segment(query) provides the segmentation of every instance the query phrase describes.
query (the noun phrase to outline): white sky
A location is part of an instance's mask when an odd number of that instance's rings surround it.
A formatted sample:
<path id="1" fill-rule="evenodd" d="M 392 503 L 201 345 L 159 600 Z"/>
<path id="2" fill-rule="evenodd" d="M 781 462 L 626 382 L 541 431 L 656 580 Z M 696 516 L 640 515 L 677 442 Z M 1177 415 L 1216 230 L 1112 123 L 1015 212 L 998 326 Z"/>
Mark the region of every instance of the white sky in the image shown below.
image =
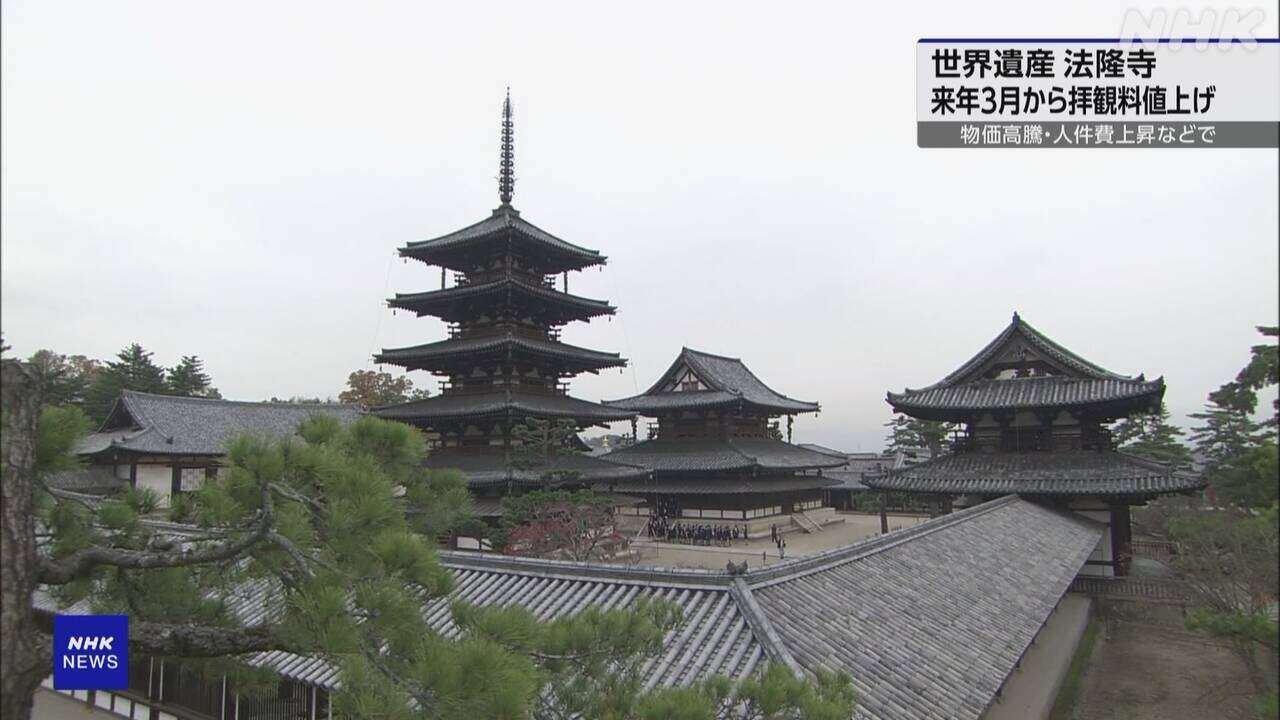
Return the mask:
<path id="1" fill-rule="evenodd" d="M 136 340 L 169 365 L 182 354 L 200 354 L 225 397 L 336 395 L 351 370 L 370 366 L 373 350 L 442 339 L 442 324 L 385 309 L 388 294 L 438 288 L 438 270 L 393 259 L 395 247 L 477 222 L 496 205 L 498 114 L 504 85 L 510 84 L 517 114 L 517 206 L 534 224 L 609 255 L 609 265 L 570 277 L 571 292 L 614 302 L 618 317 L 568 327 L 567 342 L 624 353 L 631 367 L 575 380 L 573 394 L 592 400 L 630 395 L 652 383 L 683 345 L 743 358 L 775 390 L 823 403 L 823 413 L 796 420 L 796 439 L 852 450 L 882 446 L 886 390 L 934 383 L 1003 329 L 1013 309 L 1056 340 L 1114 371 L 1166 376 L 1170 409 L 1180 419 L 1244 364 L 1258 324 L 1277 323 L 1277 150 L 924 151 L 915 147 L 914 42 L 926 36 L 1117 36 L 1127 5 L 1109 0 L 1080 2 L 718 3 L 549 4 L 44 2 L 3 4 L 2 317 L 4 337 L 21 356 L 43 347 L 104 358 Z M 1277 35 L 1276 12 L 1269 7 L 1258 36 Z"/>

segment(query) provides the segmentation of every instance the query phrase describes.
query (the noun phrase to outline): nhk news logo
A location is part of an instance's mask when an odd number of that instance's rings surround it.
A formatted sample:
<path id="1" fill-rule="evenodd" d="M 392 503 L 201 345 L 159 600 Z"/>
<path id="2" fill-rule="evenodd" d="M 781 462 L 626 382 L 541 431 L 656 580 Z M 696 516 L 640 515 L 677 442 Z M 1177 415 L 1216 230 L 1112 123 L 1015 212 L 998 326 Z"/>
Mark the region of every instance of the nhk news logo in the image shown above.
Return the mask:
<path id="1" fill-rule="evenodd" d="M 54 688 L 60 690 L 123 689 L 128 687 L 128 617 L 124 615 L 57 615 L 54 619 L 54 649 L 53 672 Z"/>

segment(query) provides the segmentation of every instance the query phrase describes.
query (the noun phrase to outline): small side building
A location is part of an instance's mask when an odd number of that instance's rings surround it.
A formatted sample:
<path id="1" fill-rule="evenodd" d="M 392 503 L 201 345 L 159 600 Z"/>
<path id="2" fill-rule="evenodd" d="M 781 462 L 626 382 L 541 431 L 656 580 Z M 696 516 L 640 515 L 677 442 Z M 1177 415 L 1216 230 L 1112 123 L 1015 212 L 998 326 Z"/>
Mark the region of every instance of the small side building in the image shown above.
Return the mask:
<path id="1" fill-rule="evenodd" d="M 362 409 L 356 405 L 247 402 L 161 395 L 124 390 L 99 430 L 83 438 L 76 451 L 87 463 L 87 468 L 55 476 L 49 480 L 52 487 L 68 490 L 106 494 L 133 486 L 153 489 L 165 507 L 175 495 L 197 489 L 205 478 L 217 473 L 228 441 L 244 432 L 258 432 L 276 435 L 292 435 L 303 420 L 316 413 L 331 415 L 345 424 L 358 417 Z"/>

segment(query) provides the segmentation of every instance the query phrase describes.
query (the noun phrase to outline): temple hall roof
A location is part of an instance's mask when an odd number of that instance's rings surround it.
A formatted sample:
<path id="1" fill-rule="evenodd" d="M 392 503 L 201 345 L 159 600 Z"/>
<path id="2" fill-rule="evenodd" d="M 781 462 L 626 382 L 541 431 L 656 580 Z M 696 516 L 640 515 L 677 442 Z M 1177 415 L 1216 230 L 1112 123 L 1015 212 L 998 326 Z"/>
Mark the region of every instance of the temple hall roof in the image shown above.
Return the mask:
<path id="1" fill-rule="evenodd" d="M 803 475 L 767 476 L 756 477 L 744 476 L 706 478 L 690 478 L 686 476 L 657 477 L 649 479 L 643 478 L 626 481 L 609 481 L 597 483 L 592 489 L 602 492 L 612 492 L 641 495 L 651 494 L 674 495 L 727 495 L 773 493 L 788 493 L 807 490 L 831 488 L 839 484 L 840 480 L 822 475 Z"/>
<path id="2" fill-rule="evenodd" d="M 896 410 L 925 419 L 956 419 L 965 414 L 984 411 L 1093 406 L 1115 417 L 1159 406 L 1164 390 L 1163 378 L 1148 381 L 1141 375 L 1130 377 L 1111 372 L 1066 349 L 1024 321 L 1015 313 L 1010 324 L 976 355 L 946 377 L 930 386 L 887 394 L 887 400 Z"/>
<path id="3" fill-rule="evenodd" d="M 602 457 L 641 466 L 660 472 L 774 471 L 792 471 L 836 467 L 844 464 L 844 459 L 806 449 L 802 447 L 767 438 L 695 438 L 659 439 L 643 441 L 623 447 Z"/>
<path id="4" fill-rule="evenodd" d="M 293 434 L 304 419 L 316 413 L 331 415 L 345 423 L 353 420 L 362 412 L 359 406 L 346 404 L 249 402 L 161 395 L 124 390 L 110 412 L 107 420 L 99 431 L 84 437 L 77 447 L 77 454 L 88 455 L 110 450 L 169 455 L 223 455 L 227 441 L 244 432 L 262 432 L 281 436 Z"/>
<path id="5" fill-rule="evenodd" d="M 997 495 L 1012 493 L 1027 495 L 1067 495 L 1153 496 L 1202 488 L 1205 484 L 1199 477 L 1175 471 L 1165 464 L 1114 451 L 1072 450 L 996 452 L 964 452 L 948 455 L 886 474 L 864 478 L 866 484 L 880 489 L 927 493 Z"/>
<path id="6" fill-rule="evenodd" d="M 596 351 L 555 341 L 522 337 L 511 333 L 497 335 L 451 339 L 409 347 L 385 349 L 374 358 L 376 362 L 392 364 L 411 369 L 427 369 L 458 360 L 475 361 L 488 356 L 524 355 L 549 359 L 567 364 L 570 370 L 579 369 L 593 371 L 604 368 L 626 366 L 626 361 L 617 353 Z"/>
<path id="7" fill-rule="evenodd" d="M 698 351 L 685 347 L 665 373 L 643 394 L 618 400 L 604 401 L 607 404 L 648 415 L 662 414 L 675 409 L 706 408 L 742 403 L 752 405 L 774 414 L 817 412 L 820 408 L 818 403 L 797 400 L 778 393 L 766 385 L 738 359 Z"/>
<path id="8" fill-rule="evenodd" d="M 400 420 L 424 422 L 443 419 L 501 416 L 521 419 L 527 416 L 542 418 L 571 418 L 592 424 L 630 419 L 634 414 L 624 410 L 613 408 L 564 395 L 503 391 L 481 394 L 444 394 L 406 403 L 375 408 L 372 413 L 380 417 Z"/>
<path id="9" fill-rule="evenodd" d="M 520 605 L 544 621 L 573 614 L 587 607 L 625 608 L 642 598 L 663 597 L 681 607 L 683 622 L 662 642 L 662 654 L 647 667 L 646 687 L 683 687 L 719 674 L 738 681 L 770 661 L 807 675 L 818 669 L 848 671 L 858 693 L 857 717 L 871 720 L 978 719 L 989 708 L 1104 533 L 1101 524 L 1009 496 L 854 544 L 735 575 L 713 571 L 529 559 L 485 553 L 439 552 L 440 562 L 454 573 L 454 588 L 448 597 L 423 600 L 422 612 L 430 625 L 449 638 L 459 634 L 449 607 L 454 599 L 481 606 Z M 246 656 L 250 664 L 271 669 L 293 680 L 331 688 L 338 686 L 338 669 L 322 659 L 277 651 Z M 261 619 L 279 598 L 279 588 L 259 580 L 226 598 L 228 608 L 245 623 Z M 90 601 L 62 608 L 43 590 L 35 597 L 36 608 L 46 612 L 92 612 Z"/>

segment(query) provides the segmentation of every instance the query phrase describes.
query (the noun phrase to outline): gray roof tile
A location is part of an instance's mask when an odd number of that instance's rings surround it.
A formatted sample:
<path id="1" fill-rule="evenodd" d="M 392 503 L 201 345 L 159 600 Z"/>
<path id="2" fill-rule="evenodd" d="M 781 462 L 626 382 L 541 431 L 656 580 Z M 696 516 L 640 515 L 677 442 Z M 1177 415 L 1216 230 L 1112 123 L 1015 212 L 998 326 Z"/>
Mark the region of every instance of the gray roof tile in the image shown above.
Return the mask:
<path id="1" fill-rule="evenodd" d="M 775 414 L 818 412 L 818 403 L 795 400 L 772 390 L 750 371 L 741 360 L 693 350 L 686 347 L 659 380 L 643 394 L 604 403 L 646 414 L 659 414 L 673 409 L 705 407 L 738 403 L 750 404 Z M 680 392 L 664 392 L 662 388 L 670 383 L 675 372 L 687 365 L 711 390 Z"/>
<path id="2" fill-rule="evenodd" d="M 87 455 L 111 449 L 153 454 L 222 455 L 228 440 L 245 431 L 283 436 L 292 435 L 302 421 L 315 413 L 332 415 L 344 423 L 354 420 L 362 411 L 357 405 L 247 402 L 170 396 L 124 390 L 101 430 L 84 438 L 77 448 L 78 454 Z"/>
<path id="3" fill-rule="evenodd" d="M 866 479 L 867 485 L 883 489 L 925 493 L 999 495 L 1007 493 L 1057 495 L 1155 495 L 1197 489 L 1204 486 L 1203 480 L 1193 475 L 1173 471 L 1170 467 L 1161 463 L 1114 451 L 1060 450 L 1056 451 L 995 452 L 964 452 L 942 456 L 930 461 Z"/>
<path id="4" fill-rule="evenodd" d="M 973 720 L 985 711 L 1104 533 L 1102 525 L 1009 496 L 911 527 L 841 548 L 733 576 L 721 572 L 542 560 L 466 552 L 440 552 L 441 562 L 456 573 L 452 596 L 424 601 L 423 613 L 429 624 L 448 637 L 457 635 L 448 604 L 453 597 L 484 606 L 522 605 L 544 619 L 566 616 L 589 606 L 624 607 L 645 596 L 672 599 L 683 610 L 684 622 L 668 636 L 663 655 L 648 663 L 647 687 L 678 687 L 718 674 L 739 680 L 770 659 L 803 671 L 842 670 L 850 673 L 859 692 L 858 716 L 881 720 Z M 334 688 L 337 670 L 322 660 L 275 651 L 247 657 L 249 663 L 272 668 L 293 679 Z M 266 581 L 248 585 L 227 599 L 229 608 L 246 622 L 266 617 L 278 592 Z M 42 591 L 34 601 L 42 611 L 90 612 L 89 602 L 61 609 Z"/>
<path id="5" fill-rule="evenodd" d="M 724 440 L 709 438 L 689 438 L 685 439 L 653 439 L 626 446 L 607 454 L 605 458 L 647 467 L 659 473 L 672 472 L 747 470 L 780 471 L 836 467 L 844 464 L 843 459 L 776 440 L 764 438 L 731 438 Z"/>

